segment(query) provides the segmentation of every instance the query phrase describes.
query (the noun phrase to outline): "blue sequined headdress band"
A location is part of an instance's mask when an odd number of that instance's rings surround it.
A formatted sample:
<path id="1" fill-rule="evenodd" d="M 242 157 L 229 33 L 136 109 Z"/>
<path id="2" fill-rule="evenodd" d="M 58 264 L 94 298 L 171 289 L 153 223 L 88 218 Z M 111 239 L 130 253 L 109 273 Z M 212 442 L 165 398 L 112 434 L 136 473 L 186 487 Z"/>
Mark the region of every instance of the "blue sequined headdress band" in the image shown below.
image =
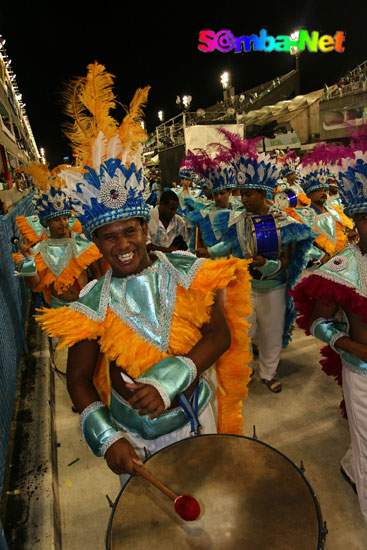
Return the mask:
<path id="1" fill-rule="evenodd" d="M 70 191 L 74 210 L 83 227 L 83 233 L 91 240 L 93 231 L 99 227 L 117 220 L 138 217 L 149 220 L 149 208 L 145 203 L 143 195 L 145 190 L 146 180 L 143 173 L 142 158 L 142 144 L 147 136 L 141 126 L 142 106 L 146 103 L 149 87 L 137 90 L 125 117 L 120 125 L 109 115 L 110 110 L 115 107 L 115 97 L 112 91 L 113 78 L 102 65 L 95 63 L 88 66 L 87 78 L 74 82 L 69 91 L 67 112 L 75 121 L 69 128 L 67 135 L 71 139 L 79 159 L 79 167 L 64 170 L 59 174 L 65 181 Z"/>
<path id="2" fill-rule="evenodd" d="M 50 171 L 47 164 L 39 162 L 33 162 L 28 165 L 18 168 L 15 172 L 23 172 L 31 176 L 36 190 L 34 197 L 32 202 L 41 223 L 45 228 L 48 220 L 64 215 L 72 216 L 70 198 L 65 190 L 61 188 L 62 183 L 58 175 L 59 169 L 58 167 Z"/>
<path id="3" fill-rule="evenodd" d="M 219 191 L 232 189 L 236 187 L 236 176 L 234 166 L 222 159 L 220 155 L 211 156 L 205 151 L 199 148 L 195 154 L 189 150 L 186 157 L 182 161 L 180 170 L 184 170 L 194 176 L 199 177 L 201 186 L 206 186 L 214 193 Z"/>

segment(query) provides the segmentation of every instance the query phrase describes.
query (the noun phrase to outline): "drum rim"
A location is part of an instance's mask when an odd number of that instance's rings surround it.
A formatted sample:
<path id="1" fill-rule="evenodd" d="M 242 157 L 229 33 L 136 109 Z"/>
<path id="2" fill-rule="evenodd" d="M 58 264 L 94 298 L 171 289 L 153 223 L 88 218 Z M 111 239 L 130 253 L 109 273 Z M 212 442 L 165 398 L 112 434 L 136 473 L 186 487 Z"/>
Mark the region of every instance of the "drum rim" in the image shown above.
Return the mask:
<path id="1" fill-rule="evenodd" d="M 276 452 L 288 461 L 296 470 L 301 476 L 305 482 L 311 494 L 317 516 L 318 524 L 318 538 L 317 547 L 315 550 L 323 550 L 323 539 L 324 535 L 323 524 L 323 519 L 320 506 L 316 495 L 310 483 L 304 474 L 296 464 L 283 453 L 270 445 L 256 438 L 252 438 L 247 436 L 235 434 L 216 434 L 203 434 L 195 436 L 194 438 L 212 437 L 228 437 L 232 438 L 235 437 L 249 440 L 260 444 Z M 130 477 L 121 489 L 113 505 L 111 515 L 108 524 L 106 536 L 106 550 L 112 550 L 111 544 L 112 524 L 114 516 L 118 503 L 123 492 L 132 478 L 132 475 Z M 156 455 L 162 451 L 186 440 L 192 440 L 193 437 L 189 436 L 173 443 L 157 451 L 142 461 L 145 464 Z"/>

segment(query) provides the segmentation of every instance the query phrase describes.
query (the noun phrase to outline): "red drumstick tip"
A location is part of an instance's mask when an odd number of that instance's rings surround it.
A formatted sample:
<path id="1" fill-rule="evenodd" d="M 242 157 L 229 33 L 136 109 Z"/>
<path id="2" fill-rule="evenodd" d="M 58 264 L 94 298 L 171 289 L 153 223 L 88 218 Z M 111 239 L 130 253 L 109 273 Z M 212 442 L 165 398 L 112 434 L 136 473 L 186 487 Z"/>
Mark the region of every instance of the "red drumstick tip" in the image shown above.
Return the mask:
<path id="1" fill-rule="evenodd" d="M 194 521 L 199 517 L 200 513 L 200 506 L 197 500 L 193 497 L 187 494 L 183 494 L 174 501 L 174 505 L 176 513 L 183 519 L 187 521 Z"/>

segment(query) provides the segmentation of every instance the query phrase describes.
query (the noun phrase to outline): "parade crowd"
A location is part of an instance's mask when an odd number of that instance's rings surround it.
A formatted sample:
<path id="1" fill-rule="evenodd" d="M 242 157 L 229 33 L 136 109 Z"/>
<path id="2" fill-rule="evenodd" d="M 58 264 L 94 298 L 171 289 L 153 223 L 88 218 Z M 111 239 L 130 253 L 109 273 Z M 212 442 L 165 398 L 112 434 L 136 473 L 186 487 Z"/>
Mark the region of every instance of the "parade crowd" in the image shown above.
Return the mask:
<path id="1" fill-rule="evenodd" d="M 16 219 L 22 239 L 14 259 L 18 276 L 24 277 L 28 288 L 43 295 L 43 305 L 36 318 L 48 335 L 57 338 L 59 348 L 68 347 L 67 386 L 74 406 L 80 414 L 81 431 L 87 444 L 124 481 L 147 456 L 186 436 L 209 433 L 243 435 L 242 408 L 254 370 L 253 355 L 257 352 L 260 379 L 270 392 L 279 394 L 283 388 L 277 372 L 282 350 L 289 345 L 295 324 L 325 343 L 323 371 L 336 378 L 343 391 L 342 413 L 347 416 L 352 444 L 341 462 L 341 473 L 356 489 L 362 514 L 367 524 L 367 330 L 367 138 L 361 134 L 351 137 L 349 146 L 319 144 L 301 156 L 288 151 L 261 152 L 258 140 L 247 140 L 222 128 L 218 130 L 218 142 L 200 150 L 188 151 L 180 166 L 177 182 L 160 182 L 159 170 L 143 167 L 142 148 L 146 135 L 139 122 L 150 88 L 138 89 L 121 124 L 109 114 L 115 103 L 112 76 L 98 63 L 88 66 L 87 77 L 77 82 L 69 93 L 71 123 L 67 133 L 77 157 L 74 167 L 59 166 L 50 172 L 47 166 L 34 163 L 22 169 L 35 185 L 35 216 Z M 82 130 L 71 99 L 74 93 L 85 111 Z M 89 99 L 103 89 L 96 102 Z"/>

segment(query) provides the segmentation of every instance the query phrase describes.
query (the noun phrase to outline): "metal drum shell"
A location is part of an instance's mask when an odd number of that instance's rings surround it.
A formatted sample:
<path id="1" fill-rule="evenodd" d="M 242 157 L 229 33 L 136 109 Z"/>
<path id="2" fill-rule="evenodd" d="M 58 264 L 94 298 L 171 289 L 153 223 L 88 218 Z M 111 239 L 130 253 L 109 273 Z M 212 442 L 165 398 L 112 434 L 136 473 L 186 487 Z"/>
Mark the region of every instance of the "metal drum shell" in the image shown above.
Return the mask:
<path id="1" fill-rule="evenodd" d="M 298 200 L 297 197 L 296 193 L 291 189 L 284 189 L 284 190 L 277 192 L 274 196 L 274 204 L 280 208 L 295 208 L 297 205 Z"/>
<path id="2" fill-rule="evenodd" d="M 249 252 L 251 256 L 260 255 L 268 259 L 278 259 L 281 253 L 281 238 L 280 229 L 276 219 L 271 213 L 264 216 L 248 216 L 246 221 L 245 230 L 245 234 L 248 245 Z"/>
<path id="3" fill-rule="evenodd" d="M 325 535 L 322 526 L 322 518 L 319 504 L 310 484 L 297 466 L 279 451 L 257 440 L 241 436 L 212 434 L 185 439 L 161 450 L 147 460 L 147 468 L 176 494 L 189 493 L 199 501 L 202 512 L 198 520 L 191 522 L 186 522 L 176 515 L 172 501 L 138 476 L 131 478 L 119 494 L 112 512 L 107 535 L 107 550 L 129 549 L 150 550 L 156 548 L 166 550 L 178 547 L 183 550 L 242 550 L 246 548 L 253 550 L 323 550 Z"/>

